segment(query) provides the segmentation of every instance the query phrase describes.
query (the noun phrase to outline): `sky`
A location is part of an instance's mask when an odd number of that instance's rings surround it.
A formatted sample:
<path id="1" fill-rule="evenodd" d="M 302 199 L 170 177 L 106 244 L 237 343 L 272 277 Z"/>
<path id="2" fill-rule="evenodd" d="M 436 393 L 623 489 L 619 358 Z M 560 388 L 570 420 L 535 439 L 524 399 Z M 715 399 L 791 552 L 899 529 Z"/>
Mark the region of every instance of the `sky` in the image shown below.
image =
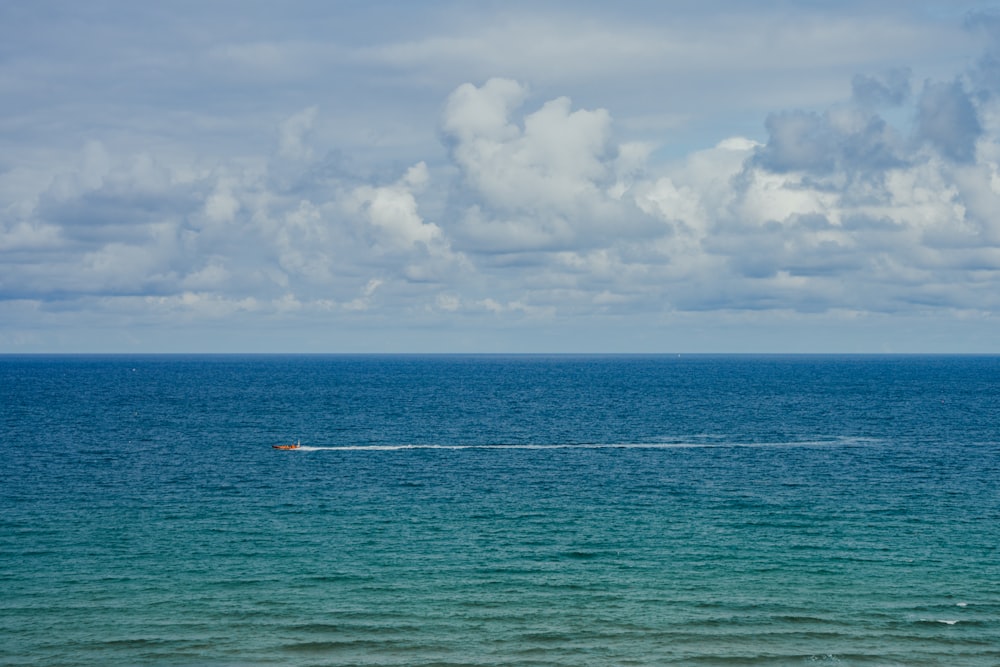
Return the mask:
<path id="1" fill-rule="evenodd" d="M 213 0 L 162 2 L 17 0 L 0 4 L 0 352 L 565 353 L 1000 353 L 1000 3 L 933 0 L 585 2 Z"/>

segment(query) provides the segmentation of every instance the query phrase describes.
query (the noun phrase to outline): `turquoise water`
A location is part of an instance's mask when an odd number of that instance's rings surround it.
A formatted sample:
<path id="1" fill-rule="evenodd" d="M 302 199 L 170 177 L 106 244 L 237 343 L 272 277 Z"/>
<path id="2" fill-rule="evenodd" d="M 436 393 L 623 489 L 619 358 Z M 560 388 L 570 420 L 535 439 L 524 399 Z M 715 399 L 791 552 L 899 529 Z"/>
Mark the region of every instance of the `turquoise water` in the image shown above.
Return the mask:
<path id="1" fill-rule="evenodd" d="M 19 665 L 992 665 L 1000 660 L 1000 357 L 975 357 L 221 356 L 6 357 L 0 357 L 0 665 Z M 300 451 L 275 451 L 270 445 L 299 439 Z"/>

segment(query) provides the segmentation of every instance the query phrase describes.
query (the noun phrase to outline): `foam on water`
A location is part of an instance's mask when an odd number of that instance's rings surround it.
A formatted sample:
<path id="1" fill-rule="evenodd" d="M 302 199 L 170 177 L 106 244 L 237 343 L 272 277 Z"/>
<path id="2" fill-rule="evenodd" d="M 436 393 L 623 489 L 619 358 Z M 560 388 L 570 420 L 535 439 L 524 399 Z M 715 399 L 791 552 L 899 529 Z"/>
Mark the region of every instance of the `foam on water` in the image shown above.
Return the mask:
<path id="1" fill-rule="evenodd" d="M 302 445 L 293 451 L 392 451 L 415 450 L 554 450 L 647 449 L 651 450 L 670 449 L 720 448 L 785 448 L 808 447 L 849 447 L 875 445 L 879 443 L 878 439 L 843 436 L 795 441 L 779 442 L 743 442 L 718 440 L 710 442 L 694 440 L 672 440 L 668 442 L 567 443 L 503 444 L 415 444 L 341 445 Z"/>

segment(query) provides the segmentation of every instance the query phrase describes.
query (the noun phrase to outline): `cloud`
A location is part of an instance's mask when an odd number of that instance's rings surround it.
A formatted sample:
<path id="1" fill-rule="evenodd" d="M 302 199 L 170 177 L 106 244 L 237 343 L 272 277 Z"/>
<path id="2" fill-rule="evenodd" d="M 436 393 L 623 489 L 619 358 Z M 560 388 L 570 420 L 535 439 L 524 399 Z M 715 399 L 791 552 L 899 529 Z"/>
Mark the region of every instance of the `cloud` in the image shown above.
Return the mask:
<path id="1" fill-rule="evenodd" d="M 928 82 L 925 86 L 918 103 L 918 130 L 920 138 L 927 142 L 943 155 L 958 162 L 971 163 L 974 159 L 976 141 L 981 136 L 982 130 L 975 107 L 961 82 L 957 80 L 949 83 L 937 82 Z"/>
<path id="2" fill-rule="evenodd" d="M 450 242 L 437 224 L 424 221 L 418 210 L 417 194 L 427 186 L 430 178 L 426 163 L 420 162 L 407 170 L 404 176 L 391 185 L 372 187 L 363 185 L 352 190 L 344 205 L 349 212 L 366 223 L 371 251 L 394 262 L 394 271 L 408 280 L 420 282 L 436 282 L 465 269 L 465 260 L 461 253 L 453 253 Z"/>
<path id="3" fill-rule="evenodd" d="M 608 177 L 608 169 L 610 116 L 606 110 L 572 110 L 570 99 L 563 97 L 548 101 L 537 110 L 524 116 L 522 127 L 512 122 L 510 115 L 520 104 L 527 92 L 521 85 L 509 80 L 493 79 L 479 88 L 466 84 L 457 89 L 449 98 L 444 115 L 444 130 L 454 141 L 452 154 L 469 184 L 488 205 L 505 210 L 549 208 L 571 210 L 593 195 Z"/>
<path id="4" fill-rule="evenodd" d="M 838 170 L 859 173 L 882 170 L 902 164 L 903 143 L 901 137 L 878 115 L 847 107 L 830 109 L 823 114 L 799 111 L 782 112 L 770 115 L 766 121 L 769 138 L 767 144 L 758 151 L 756 159 L 761 166 L 775 172 L 803 171 L 822 176 Z"/>
<path id="5" fill-rule="evenodd" d="M 319 109 L 314 105 L 284 120 L 279 127 L 280 132 L 279 139 L 279 154 L 283 157 L 293 159 L 308 159 L 312 157 L 312 150 L 307 142 L 308 134 L 313 128 Z"/>
<path id="6" fill-rule="evenodd" d="M 442 128 L 450 143 L 452 158 L 460 171 L 464 188 L 456 203 L 461 224 L 455 228 L 456 238 L 463 248 L 479 252 L 505 253 L 538 250 L 555 250 L 608 242 L 611 238 L 646 233 L 651 221 L 621 196 L 634 172 L 640 169 L 647 150 L 635 144 L 616 145 L 611 134 L 612 118 L 606 109 L 573 109 L 571 100 L 563 96 L 543 103 L 537 110 L 514 117 L 529 92 L 525 86 L 507 79 L 491 79 L 480 87 L 464 83 L 449 96 L 443 116 Z"/>
<path id="7" fill-rule="evenodd" d="M 372 308 L 373 297 L 376 292 L 382 285 L 383 281 L 376 279 L 372 279 L 366 284 L 362 290 L 362 294 L 356 298 L 344 304 L 345 309 L 351 311 L 364 311 Z"/>
<path id="8" fill-rule="evenodd" d="M 902 104 L 909 98 L 911 91 L 910 83 L 911 71 L 907 68 L 889 70 L 884 76 L 874 76 L 863 74 L 856 74 L 852 80 L 852 97 L 860 106 L 867 107 L 898 106 Z"/>
<path id="9" fill-rule="evenodd" d="M 429 179 L 427 167 L 422 162 L 410 168 L 402 178 L 393 185 L 378 187 L 362 186 L 354 190 L 355 207 L 364 217 L 374 230 L 379 248 L 387 251 L 398 250 L 408 250 L 418 245 L 428 249 L 443 238 L 436 224 L 424 222 L 418 212 L 414 191 L 423 188 Z"/>

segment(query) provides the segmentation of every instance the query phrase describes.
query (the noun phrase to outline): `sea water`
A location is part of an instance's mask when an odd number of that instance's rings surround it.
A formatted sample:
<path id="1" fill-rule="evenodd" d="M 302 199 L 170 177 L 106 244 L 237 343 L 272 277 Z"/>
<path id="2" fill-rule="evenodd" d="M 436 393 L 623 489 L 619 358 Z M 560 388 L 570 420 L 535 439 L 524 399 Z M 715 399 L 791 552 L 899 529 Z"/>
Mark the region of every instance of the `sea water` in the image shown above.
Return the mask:
<path id="1" fill-rule="evenodd" d="M 1000 358 L 965 356 L 4 356 L 0 369 L 0 665 L 73 665 L 1000 665 Z M 300 439 L 296 452 L 271 448 Z"/>

